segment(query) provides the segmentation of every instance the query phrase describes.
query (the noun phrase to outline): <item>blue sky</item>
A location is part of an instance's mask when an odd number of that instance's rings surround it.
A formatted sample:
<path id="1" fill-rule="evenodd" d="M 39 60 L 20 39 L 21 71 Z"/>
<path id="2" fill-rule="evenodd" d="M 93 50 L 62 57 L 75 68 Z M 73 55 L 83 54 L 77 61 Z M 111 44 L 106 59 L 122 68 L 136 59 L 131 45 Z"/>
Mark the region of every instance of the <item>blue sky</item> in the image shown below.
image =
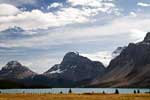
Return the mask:
<path id="1" fill-rule="evenodd" d="M 81 55 L 86 56 L 94 60 L 102 61 L 107 66 L 111 58 L 111 53 L 119 46 L 126 46 L 130 42 L 137 42 L 143 39 L 146 33 L 146 32 L 150 31 L 150 12 L 149 14 L 150 6 L 150 0 L 0 0 L 0 67 L 4 66 L 7 62 L 13 60 L 17 60 L 30 68 L 34 71 L 40 73 L 44 72 L 55 64 L 60 63 L 65 53 L 72 51 L 78 51 Z M 104 56 L 106 58 L 108 57 L 107 61 L 104 60 Z"/>

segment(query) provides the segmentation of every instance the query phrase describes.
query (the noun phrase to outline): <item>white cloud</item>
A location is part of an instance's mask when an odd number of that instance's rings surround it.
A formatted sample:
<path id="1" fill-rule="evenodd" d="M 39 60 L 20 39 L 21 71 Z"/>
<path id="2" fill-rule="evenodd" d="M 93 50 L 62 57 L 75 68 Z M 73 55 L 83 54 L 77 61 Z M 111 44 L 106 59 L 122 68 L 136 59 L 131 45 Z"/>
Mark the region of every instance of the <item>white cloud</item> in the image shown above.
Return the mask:
<path id="1" fill-rule="evenodd" d="M 93 13 L 100 13 L 98 12 L 109 13 L 107 14 L 113 13 L 117 15 L 119 15 L 120 11 L 119 13 L 119 10 L 113 2 L 115 0 L 69 0 L 67 1 L 73 5 L 71 6 L 82 6 L 83 9 L 87 9 L 93 11 L 95 12 Z"/>
<path id="2" fill-rule="evenodd" d="M 137 3 L 138 6 L 146 7 L 150 7 L 150 4 L 141 2 Z"/>
<path id="3" fill-rule="evenodd" d="M 98 7 L 101 7 L 102 6 L 101 1 L 103 0 L 68 0 L 68 2 L 72 4 L 74 6 L 80 5 L 83 6 Z"/>
<path id="4" fill-rule="evenodd" d="M 113 59 L 112 54 L 111 52 L 107 51 L 100 51 L 102 52 L 98 52 L 89 54 L 83 54 L 85 53 L 81 54 L 81 55 L 89 58 L 94 61 L 100 61 L 101 62 L 107 67 L 112 59 Z"/>
<path id="5" fill-rule="evenodd" d="M 110 2 L 116 1 L 114 0 L 68 0 L 69 4 L 70 3 L 74 6 L 78 6 L 79 5 L 84 6 L 97 7 L 101 7 L 105 5 L 106 4 L 107 6 L 107 2 L 109 6 L 113 6 L 109 4 L 112 4 Z"/>
<path id="6" fill-rule="evenodd" d="M 63 26 L 69 24 L 80 23 L 84 23 L 88 21 L 89 21 L 86 16 L 84 12 L 81 10 L 73 8 L 63 8 L 62 10 L 55 13 L 55 14 L 50 12 L 46 13 L 41 12 L 43 11 L 37 10 L 33 10 L 30 12 L 22 12 L 16 15 L 6 16 L 0 16 L 0 25 L 1 23 L 0 30 L 2 30 L 7 29 L 7 28 L 15 26 L 19 26 L 25 29 L 29 30 L 41 28 L 42 29 L 47 29 L 48 27 Z M 73 13 L 70 13 L 71 12 Z"/>
<path id="7" fill-rule="evenodd" d="M 130 33 L 130 36 L 132 38 L 136 38 L 136 42 L 135 40 L 136 44 L 137 42 L 141 42 L 144 38 L 145 37 L 147 32 L 142 30 L 137 29 L 134 29 L 130 30 L 131 35 Z"/>
<path id="8" fill-rule="evenodd" d="M 130 15 L 134 17 L 137 17 L 137 14 L 134 12 L 130 12 Z"/>
<path id="9" fill-rule="evenodd" d="M 50 4 L 48 7 L 48 9 L 53 8 L 62 7 L 64 5 L 62 3 L 58 3 L 57 2 Z"/>
<path id="10" fill-rule="evenodd" d="M 33 47 L 37 47 L 37 48 L 42 46 L 42 48 L 49 46 L 64 45 L 64 44 L 73 43 L 86 42 L 91 41 L 95 41 L 105 38 L 103 37 L 108 37 L 108 38 L 110 41 L 109 37 L 113 37 L 112 36 L 117 38 L 117 37 L 122 35 L 129 36 L 126 40 L 126 41 L 130 42 L 134 42 L 140 39 L 143 39 L 145 35 L 146 33 L 146 32 L 150 31 L 149 27 L 150 25 L 150 21 L 149 17 L 135 17 L 125 16 L 127 17 L 116 18 L 108 23 L 103 25 L 92 26 L 83 28 L 79 27 L 73 28 L 75 27 L 67 27 L 63 29 L 61 27 L 60 31 L 59 28 L 55 30 L 51 31 L 50 29 L 49 34 L 38 37 L 28 38 L 30 39 L 12 40 L 4 41 L 0 43 L 0 46 L 3 47 L 27 47 L 31 48 Z M 71 11 L 66 11 L 69 12 Z M 66 18 L 68 18 L 67 16 Z M 63 16 L 63 13 L 62 14 Z M 144 33 L 145 31 L 145 34 Z"/>
<path id="11" fill-rule="evenodd" d="M 0 30 L 8 29 L 6 28 L 17 26 L 21 27 L 27 30 L 38 29 L 46 29 L 50 27 L 57 27 L 64 26 L 70 24 L 84 23 L 88 22 L 93 21 L 91 17 L 92 17 L 99 14 L 100 13 L 105 13 L 109 14 L 113 13 L 117 15 L 119 15 L 119 11 L 116 7 L 112 2 L 104 2 L 96 0 L 89 0 L 88 3 L 86 3 L 87 6 L 91 6 L 90 7 L 86 7 L 84 6 L 81 8 L 71 7 L 73 6 L 67 7 L 68 8 L 63 7 L 62 3 L 56 3 L 58 2 L 53 3 L 49 6 L 48 7 L 49 9 L 53 7 L 57 7 L 61 6 L 60 10 L 58 10 L 54 12 L 49 12 L 45 13 L 39 10 L 35 9 L 31 11 L 21 11 L 16 7 L 12 5 L 8 4 L 7 3 L 7 7 L 11 7 L 13 9 L 6 9 L 6 5 L 5 6 L 1 6 L 2 12 L 0 12 L 1 15 L 5 15 L 7 14 L 9 16 L 0 16 L 0 25 L 1 23 Z M 82 0 L 79 2 L 74 1 L 71 0 L 67 2 L 72 2 L 73 4 L 73 5 L 77 3 L 83 4 Z M 29 3 L 29 1 L 26 1 L 26 3 Z"/>
<path id="12" fill-rule="evenodd" d="M 24 4 L 36 4 L 38 0 L 0 0 L 0 3 L 4 3 L 11 4 L 16 6 L 20 6 Z"/>
<path id="13" fill-rule="evenodd" d="M 6 16 L 15 15 L 21 12 L 20 11 L 20 10 L 14 6 L 9 4 L 0 4 L 0 16 Z"/>
<path id="14" fill-rule="evenodd" d="M 32 70 L 40 74 L 42 74 L 42 73 L 47 71 L 48 70 L 53 66 L 61 61 L 61 59 L 48 57 L 46 56 L 41 55 L 38 57 L 35 58 L 37 59 L 30 59 L 18 60 L 18 61 Z"/>

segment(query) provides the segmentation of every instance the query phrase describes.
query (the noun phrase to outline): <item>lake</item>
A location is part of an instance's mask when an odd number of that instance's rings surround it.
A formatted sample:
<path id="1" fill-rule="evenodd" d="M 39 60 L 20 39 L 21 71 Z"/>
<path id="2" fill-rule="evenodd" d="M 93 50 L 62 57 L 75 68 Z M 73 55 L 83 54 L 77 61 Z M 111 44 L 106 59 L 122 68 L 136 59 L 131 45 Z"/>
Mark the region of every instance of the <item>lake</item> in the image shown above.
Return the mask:
<path id="1" fill-rule="evenodd" d="M 114 93 L 116 89 L 120 90 L 118 91 L 120 92 L 118 93 L 125 94 L 133 93 L 134 90 L 140 90 L 140 93 L 150 92 L 150 89 L 137 88 L 71 88 L 72 92 L 75 93 L 93 93 L 91 92 L 98 93 L 102 93 L 104 91 L 106 93 Z M 64 93 L 68 93 L 68 92 L 70 88 L 54 88 L 50 89 L 0 89 L 1 92 L 4 93 L 54 93 L 56 94 L 61 92 L 62 91 Z"/>

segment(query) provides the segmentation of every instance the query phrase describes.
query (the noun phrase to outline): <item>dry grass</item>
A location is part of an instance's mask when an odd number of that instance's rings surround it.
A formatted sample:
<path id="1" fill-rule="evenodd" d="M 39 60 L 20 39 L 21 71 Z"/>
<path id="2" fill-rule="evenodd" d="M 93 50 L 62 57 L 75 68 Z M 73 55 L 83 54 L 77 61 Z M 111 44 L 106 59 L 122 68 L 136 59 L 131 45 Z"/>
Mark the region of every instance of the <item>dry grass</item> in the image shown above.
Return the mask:
<path id="1" fill-rule="evenodd" d="M 107 95 L 101 94 L 0 94 L 0 100 L 150 100 L 150 94 L 121 94 L 117 95 L 113 94 L 105 94 Z"/>

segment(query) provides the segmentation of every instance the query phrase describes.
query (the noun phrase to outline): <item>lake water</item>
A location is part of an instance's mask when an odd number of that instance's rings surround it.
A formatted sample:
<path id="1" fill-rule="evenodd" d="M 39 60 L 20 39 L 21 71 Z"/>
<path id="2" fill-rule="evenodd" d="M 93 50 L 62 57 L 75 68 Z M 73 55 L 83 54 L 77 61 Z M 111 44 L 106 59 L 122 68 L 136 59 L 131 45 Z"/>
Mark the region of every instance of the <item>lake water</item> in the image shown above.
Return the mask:
<path id="1" fill-rule="evenodd" d="M 140 93 L 150 92 L 150 89 L 137 88 L 71 88 L 72 92 L 75 93 L 93 93 L 91 92 L 98 93 L 102 93 L 104 91 L 106 93 L 114 93 L 116 89 L 120 90 L 119 91 L 119 93 L 124 94 L 133 93 L 134 90 L 140 90 Z M 50 89 L 0 89 L 1 92 L 4 93 L 54 93 L 56 94 L 61 92 L 62 91 L 64 93 L 68 93 L 69 89 L 70 88 L 54 88 Z"/>

